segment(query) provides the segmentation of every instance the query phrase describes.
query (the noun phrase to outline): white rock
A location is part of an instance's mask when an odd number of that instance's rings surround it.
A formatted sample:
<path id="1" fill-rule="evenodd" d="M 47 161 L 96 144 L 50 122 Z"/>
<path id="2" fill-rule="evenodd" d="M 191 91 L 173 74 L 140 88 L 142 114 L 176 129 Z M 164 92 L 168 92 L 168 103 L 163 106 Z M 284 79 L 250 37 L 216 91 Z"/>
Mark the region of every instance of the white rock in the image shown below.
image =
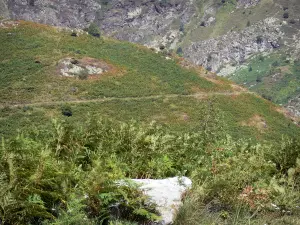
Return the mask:
<path id="1" fill-rule="evenodd" d="M 189 178 L 185 177 L 175 177 L 173 178 L 163 179 L 159 180 L 147 179 L 133 179 L 134 182 L 142 186 L 138 187 L 144 192 L 144 194 L 149 196 L 151 201 L 157 205 L 157 209 L 160 213 L 162 217 L 162 221 L 159 221 L 163 224 L 168 224 L 173 223 L 174 217 L 180 206 L 182 204 L 181 199 L 183 193 L 187 191 L 191 186 L 192 182 Z"/>
<path id="2" fill-rule="evenodd" d="M 142 8 L 138 7 L 140 8 L 137 8 L 129 12 L 128 13 L 127 15 L 129 16 L 127 17 L 131 19 L 141 15 L 142 11 Z"/>

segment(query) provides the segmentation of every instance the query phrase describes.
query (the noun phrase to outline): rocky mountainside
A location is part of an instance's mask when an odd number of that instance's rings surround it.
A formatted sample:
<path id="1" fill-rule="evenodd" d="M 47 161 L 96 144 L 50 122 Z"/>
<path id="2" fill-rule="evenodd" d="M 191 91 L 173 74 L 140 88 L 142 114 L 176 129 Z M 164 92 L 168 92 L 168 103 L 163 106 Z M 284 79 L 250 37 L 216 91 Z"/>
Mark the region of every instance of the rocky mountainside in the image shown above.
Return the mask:
<path id="1" fill-rule="evenodd" d="M 261 55 L 265 56 L 277 53 L 284 55 L 292 62 L 298 59 L 300 44 L 300 24 L 299 20 L 300 5 L 298 0 L 171 0 L 73 0 L 69 1 L 63 0 L 0 0 L 0 15 L 14 19 L 22 19 L 59 26 L 85 28 L 94 21 L 100 26 L 103 33 L 118 39 L 140 43 L 153 48 L 164 50 L 171 50 L 183 56 L 187 59 L 212 71 L 224 76 L 232 76 L 244 66 L 248 67 L 250 61 L 254 56 Z M 275 103 L 286 104 L 289 109 L 289 102 L 299 98 L 300 91 L 297 87 L 293 94 L 289 93 L 287 99 Z M 252 82 L 243 82 L 246 87 L 251 88 Z M 297 114 L 300 110 L 294 107 L 293 112 Z M 263 94 L 268 95 L 267 91 Z"/>

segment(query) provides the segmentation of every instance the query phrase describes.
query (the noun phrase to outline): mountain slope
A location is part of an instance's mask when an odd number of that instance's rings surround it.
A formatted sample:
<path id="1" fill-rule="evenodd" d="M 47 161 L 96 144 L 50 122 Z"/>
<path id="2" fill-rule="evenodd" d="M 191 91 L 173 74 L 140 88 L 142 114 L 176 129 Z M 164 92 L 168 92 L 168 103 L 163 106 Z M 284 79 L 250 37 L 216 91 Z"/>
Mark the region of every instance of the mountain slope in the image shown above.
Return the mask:
<path id="1" fill-rule="evenodd" d="M 93 22 L 97 23 L 101 28 L 102 32 L 117 39 L 135 42 L 151 47 L 165 49 L 176 52 L 191 61 L 223 76 L 229 76 L 235 81 L 240 82 L 240 78 L 233 76 L 239 73 L 241 68 L 250 67 L 249 63 L 253 61 L 253 57 L 258 57 L 272 54 L 271 58 L 280 54 L 289 59 L 291 68 L 294 61 L 299 59 L 299 41 L 300 37 L 299 26 L 300 5 L 298 0 L 194 0 L 187 1 L 179 0 L 156 0 L 132 1 L 124 0 L 120 1 L 114 0 L 68 1 L 0 0 L 0 16 L 16 19 L 22 19 L 59 26 L 86 28 Z M 242 70 L 243 76 L 249 77 L 249 82 L 239 83 L 249 88 L 252 84 L 253 76 L 265 77 L 259 85 L 259 91 L 256 87 L 252 89 L 276 103 L 282 104 L 294 115 L 300 114 L 299 89 L 292 87 L 295 83 L 295 79 L 289 78 L 272 88 L 272 94 L 279 95 L 284 91 L 284 101 L 270 98 L 270 90 L 269 73 L 245 74 Z M 292 85 L 286 85 L 286 83 L 293 83 Z M 299 86 L 298 80 L 295 86 Z"/>
<path id="2" fill-rule="evenodd" d="M 176 57 L 170 58 L 161 53 L 156 53 L 144 47 L 105 38 L 95 38 L 81 31 L 76 38 L 70 30 L 26 22 L 18 22 L 6 21 L 0 30 L 1 52 L 0 61 L 1 93 L 1 136 L 10 136 L 17 129 L 25 130 L 29 126 L 49 126 L 49 118 L 63 117 L 62 113 L 69 116 L 68 120 L 82 123 L 92 115 L 115 118 L 120 121 L 136 120 L 147 122 L 154 120 L 171 128 L 175 131 L 192 130 L 198 130 L 205 113 L 211 105 L 220 109 L 223 113 L 225 122 L 228 126 L 228 133 L 236 137 L 251 137 L 258 140 L 267 139 L 278 139 L 283 134 L 294 136 L 298 134 L 299 128 L 293 124 L 291 120 L 283 115 L 278 107 L 229 81 L 219 78 L 200 67 L 194 67 Z"/>
<path id="3" fill-rule="evenodd" d="M 150 202 L 147 196 L 133 183 L 131 179 L 158 179 L 179 176 L 179 184 L 183 175 L 190 177 L 194 185 L 183 197 L 183 204 L 177 213 L 174 223 L 179 225 L 212 224 L 299 224 L 300 184 L 299 180 L 300 162 L 300 128 L 282 113 L 283 109 L 249 91 L 198 66 L 192 64 L 175 55 L 167 55 L 163 52 L 156 52 L 139 45 L 91 35 L 83 31 L 48 26 L 29 22 L 8 20 L 0 22 L 0 136 L 1 140 L 0 163 L 0 223 L 5 225 L 24 224 L 89 224 L 131 225 L 156 223 L 162 219 L 157 210 L 157 205 Z"/>

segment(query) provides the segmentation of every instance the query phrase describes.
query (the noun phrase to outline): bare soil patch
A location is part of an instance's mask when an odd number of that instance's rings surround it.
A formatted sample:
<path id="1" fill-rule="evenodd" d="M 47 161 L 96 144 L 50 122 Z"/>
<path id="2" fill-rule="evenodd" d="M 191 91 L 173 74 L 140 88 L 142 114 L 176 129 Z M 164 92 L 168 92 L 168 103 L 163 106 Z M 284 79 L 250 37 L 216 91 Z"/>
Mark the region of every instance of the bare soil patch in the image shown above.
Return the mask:
<path id="1" fill-rule="evenodd" d="M 241 122 L 241 125 L 244 126 L 248 126 L 257 128 L 259 131 L 263 132 L 267 130 L 268 128 L 268 126 L 265 120 L 262 116 L 255 114 L 257 115 L 255 115 L 246 121 Z"/>

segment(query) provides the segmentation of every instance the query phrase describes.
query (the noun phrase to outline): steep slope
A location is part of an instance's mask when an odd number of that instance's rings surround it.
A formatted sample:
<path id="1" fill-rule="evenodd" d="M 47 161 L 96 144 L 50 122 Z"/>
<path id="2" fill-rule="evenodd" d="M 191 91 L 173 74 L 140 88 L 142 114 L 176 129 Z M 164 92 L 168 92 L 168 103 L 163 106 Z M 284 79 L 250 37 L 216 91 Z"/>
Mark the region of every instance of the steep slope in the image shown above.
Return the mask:
<path id="1" fill-rule="evenodd" d="M 299 224 L 300 183 L 299 178 L 300 140 L 300 128 L 282 113 L 283 109 L 249 91 L 198 66 L 192 64 L 175 55 L 167 55 L 162 52 L 157 53 L 143 46 L 102 37 L 96 37 L 79 30 L 74 30 L 21 21 L 0 21 L 0 136 L 1 140 L 0 155 L 0 223 L 5 225 L 26 224 L 83 224 L 92 225 L 101 224 L 120 225 L 155 224 L 162 219 L 158 211 L 161 202 L 156 205 L 150 202 L 147 196 L 133 183 L 131 179 L 159 179 L 179 176 L 178 183 L 183 184 L 183 175 L 192 179 L 193 187 L 183 196 L 184 202 L 176 216 L 174 224 L 186 225 L 205 224 Z M 168 193 L 159 192 L 162 200 Z M 170 194 L 175 191 L 164 188 Z"/>
<path id="2" fill-rule="evenodd" d="M 297 34 L 297 28 L 299 9 L 299 3 L 294 0 L 285 1 L 277 0 L 227 0 L 184 1 L 178 0 L 152 1 L 148 0 L 140 1 L 118 1 L 114 0 L 108 1 L 74 1 L 70 2 L 62 1 L 27 1 L 3 0 L 10 12 L 10 17 L 16 19 L 22 19 L 62 26 L 85 28 L 92 22 L 98 22 L 105 34 L 121 39 L 157 47 L 163 45 L 175 50 L 181 45 L 185 57 L 199 64 L 209 67 L 214 71 L 218 71 L 224 65 L 235 63 L 240 63 L 254 54 L 260 52 L 270 51 L 285 45 L 285 41 Z M 293 24 L 295 29 L 289 29 Z"/>
<path id="3" fill-rule="evenodd" d="M 84 1 L 74 0 L 70 1 L 26 0 L 0 0 L 0 16 L 27 20 L 59 26 L 86 28 L 92 22 L 97 23 L 105 34 L 121 40 L 140 43 L 146 46 L 174 51 L 191 61 L 223 76 L 229 76 L 238 83 L 241 78 L 235 78 L 233 74 L 238 74 L 242 65 L 248 66 L 253 57 L 262 54 L 279 54 L 286 55 L 291 62 L 299 59 L 299 41 L 300 37 L 299 26 L 300 5 L 298 0 L 194 0 L 187 1 L 179 0 L 145 0 L 141 1 L 115 0 L 98 0 Z M 284 101 L 273 101 L 282 104 L 294 115 L 300 114 L 299 97 L 299 90 L 286 94 Z M 259 93 L 268 96 L 269 83 L 261 82 Z M 285 92 L 286 85 L 275 85 L 276 93 Z M 269 76 L 267 75 L 260 72 L 258 76 Z M 253 83 L 245 85 L 249 88 Z M 250 80 L 253 75 L 249 74 Z"/>
<path id="4" fill-rule="evenodd" d="M 267 139 L 278 139 L 283 134 L 294 136 L 299 134 L 299 129 L 291 120 L 283 115 L 278 107 L 248 91 L 241 88 L 229 81 L 218 78 L 213 74 L 200 67 L 191 66 L 180 58 L 170 58 L 161 53 L 156 53 L 144 47 L 105 38 L 95 38 L 83 32 L 78 32 L 76 37 L 71 30 L 45 26 L 28 22 L 21 22 L 5 21 L 0 29 L 1 52 L 0 59 L 1 97 L 0 101 L 1 109 L 0 131 L 2 136 L 9 136 L 17 129 L 23 130 L 30 126 L 49 126 L 49 118 L 69 116 L 68 120 L 82 123 L 92 115 L 110 117 L 122 121 L 135 120 L 147 122 L 154 120 L 169 127 L 174 131 L 193 130 L 198 130 L 203 116 L 211 105 L 221 110 L 225 121 L 228 127 L 228 133 L 236 137 L 251 137 L 258 140 Z"/>

